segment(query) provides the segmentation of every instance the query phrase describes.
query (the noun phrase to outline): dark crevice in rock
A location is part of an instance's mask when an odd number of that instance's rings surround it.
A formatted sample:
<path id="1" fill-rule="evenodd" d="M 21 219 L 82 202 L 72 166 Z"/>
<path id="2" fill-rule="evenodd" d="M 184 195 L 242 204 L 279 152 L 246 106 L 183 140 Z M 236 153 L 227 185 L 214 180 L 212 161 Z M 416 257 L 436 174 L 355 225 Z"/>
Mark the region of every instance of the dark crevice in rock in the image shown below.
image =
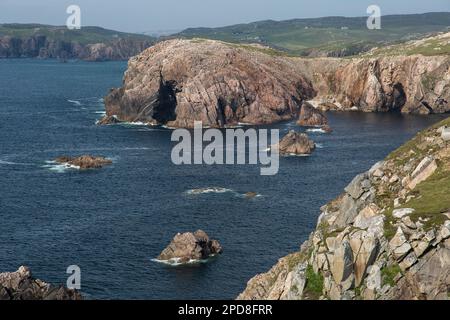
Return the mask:
<path id="1" fill-rule="evenodd" d="M 400 83 L 396 83 L 393 87 L 393 101 L 391 111 L 395 111 L 399 112 L 407 102 L 407 97 L 402 84 Z"/>
<path id="2" fill-rule="evenodd" d="M 217 102 L 217 117 L 218 125 L 220 126 L 224 126 L 226 123 L 226 117 L 225 113 L 226 103 L 223 98 L 220 97 Z"/>
<path id="3" fill-rule="evenodd" d="M 153 113 L 152 117 L 159 123 L 165 124 L 167 122 L 176 120 L 176 110 L 177 102 L 176 93 L 178 92 L 176 86 L 177 85 L 175 81 L 166 81 L 161 77 L 159 94 L 158 98 L 158 102 L 153 109 Z"/>

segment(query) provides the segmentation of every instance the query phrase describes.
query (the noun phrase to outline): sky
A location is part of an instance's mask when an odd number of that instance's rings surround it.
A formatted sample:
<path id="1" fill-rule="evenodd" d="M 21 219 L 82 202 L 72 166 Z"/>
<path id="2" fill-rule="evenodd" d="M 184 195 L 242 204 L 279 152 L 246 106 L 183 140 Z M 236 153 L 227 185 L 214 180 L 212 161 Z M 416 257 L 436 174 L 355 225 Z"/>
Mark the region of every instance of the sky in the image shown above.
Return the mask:
<path id="1" fill-rule="evenodd" d="M 148 32 L 168 30 L 180 30 L 190 27 L 214 27 L 269 19 L 278 20 L 330 16 L 366 16 L 366 10 L 369 5 L 376 4 L 381 7 L 382 15 L 450 11 L 450 0 L 311 0 L 162 0 L 119 0 L 0 0 L 0 23 L 37 23 L 59 25 L 64 25 L 67 18 L 66 8 L 73 3 L 81 8 L 81 20 L 82 26 L 93 25 L 126 32 Z"/>

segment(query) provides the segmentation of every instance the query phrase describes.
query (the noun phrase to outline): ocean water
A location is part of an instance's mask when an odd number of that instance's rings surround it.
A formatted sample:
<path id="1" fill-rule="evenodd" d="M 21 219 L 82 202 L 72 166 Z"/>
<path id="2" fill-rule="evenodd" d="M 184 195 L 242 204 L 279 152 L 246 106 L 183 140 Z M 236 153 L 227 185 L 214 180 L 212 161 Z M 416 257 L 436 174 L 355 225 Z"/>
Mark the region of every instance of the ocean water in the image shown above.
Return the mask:
<path id="1" fill-rule="evenodd" d="M 328 115 L 334 131 L 331 135 L 313 131 L 307 132 L 320 146 L 310 157 L 284 157 L 280 159 L 280 172 L 274 176 L 259 176 L 259 166 L 176 166 L 171 163 L 171 131 L 163 128 L 149 128 L 137 125 L 96 126 L 95 122 L 101 117 L 103 110 L 102 98 L 111 87 L 120 85 L 126 62 L 95 63 L 75 62 L 63 64 L 53 61 L 25 60 L 0 60 L 0 271 L 14 271 L 21 265 L 30 265 L 35 277 L 54 283 L 66 283 L 66 267 L 77 264 L 81 269 L 82 292 L 91 299 L 233 299 L 244 289 L 247 281 L 258 273 L 267 271 L 280 257 L 296 250 L 314 228 L 319 214 L 319 207 L 339 194 L 355 175 L 366 170 L 420 130 L 439 120 L 442 116 L 407 116 L 396 114 L 333 113 Z M 172 267 L 152 261 L 177 232 L 192 231 L 202 229 L 221 242 L 224 248 L 224 254 L 206 263 L 184 267 Z M 51 160 L 60 155 L 81 155 L 85 153 L 113 158 L 114 164 L 101 170 L 80 172 L 55 165 Z M 283 134 L 290 129 L 302 130 L 291 121 L 266 127 L 279 128 Z M 249 191 L 259 193 L 259 197 L 247 199 L 241 195 Z M 202 194 L 191 190 L 207 188 Z"/>

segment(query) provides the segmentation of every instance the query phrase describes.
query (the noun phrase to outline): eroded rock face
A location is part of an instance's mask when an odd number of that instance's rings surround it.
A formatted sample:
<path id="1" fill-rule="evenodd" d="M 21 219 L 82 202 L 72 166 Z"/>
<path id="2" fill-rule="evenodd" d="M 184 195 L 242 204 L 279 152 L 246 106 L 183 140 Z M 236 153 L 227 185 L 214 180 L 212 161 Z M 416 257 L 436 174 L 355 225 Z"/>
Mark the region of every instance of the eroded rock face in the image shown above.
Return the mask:
<path id="1" fill-rule="evenodd" d="M 314 99 L 320 102 L 321 109 L 330 110 L 355 110 L 367 112 L 378 112 L 395 111 L 406 113 L 426 114 L 433 113 L 444 113 L 450 111 L 450 58 L 446 56 L 416 56 L 379 57 L 375 58 L 357 58 L 338 62 L 331 60 L 327 63 L 319 60 L 315 63 L 314 76 L 310 78 L 314 88 L 318 93 Z M 307 68 L 311 68 L 310 63 L 298 61 Z"/>
<path id="2" fill-rule="evenodd" d="M 177 233 L 167 248 L 164 249 L 158 257 L 158 260 L 165 261 L 172 261 L 184 263 L 194 260 L 203 260 L 215 255 L 222 253 L 222 248 L 220 244 L 217 240 L 210 239 L 208 235 L 203 230 L 199 230 L 193 233 L 189 232 L 185 233 Z"/>
<path id="3" fill-rule="evenodd" d="M 29 268 L 22 266 L 15 272 L 5 273 L 0 273 L 0 300 L 81 300 L 82 298 L 81 294 L 77 291 L 65 288 L 61 286 L 60 287 L 56 287 L 42 281 L 32 278 L 32 274 Z"/>
<path id="4" fill-rule="evenodd" d="M 204 126 L 212 126 L 219 127 L 240 122 L 255 124 L 263 124 L 292 119 L 297 116 L 303 100 L 313 96 L 314 91 L 311 85 L 300 73 L 296 72 L 292 61 L 283 57 L 275 57 L 265 54 L 258 48 L 249 50 L 239 46 L 211 40 L 170 40 L 158 44 L 146 50 L 129 61 L 128 69 L 125 74 L 123 88 L 113 89 L 105 99 L 107 115 L 116 115 L 119 120 L 148 122 L 153 121 L 173 127 L 192 127 L 195 120 L 202 121 Z"/>
<path id="5" fill-rule="evenodd" d="M 104 157 L 96 157 L 88 155 L 82 155 L 84 156 L 76 157 L 69 157 L 65 156 L 59 157 L 55 160 L 57 163 L 64 164 L 76 167 L 82 169 L 94 169 L 101 168 L 106 165 L 112 164 L 111 160 Z"/>
<path id="6" fill-rule="evenodd" d="M 278 148 L 279 153 L 283 155 L 307 155 L 312 153 L 315 149 L 315 144 L 307 135 L 303 133 L 299 133 L 292 130 L 281 139 L 281 141 L 276 145 L 272 148 Z"/>

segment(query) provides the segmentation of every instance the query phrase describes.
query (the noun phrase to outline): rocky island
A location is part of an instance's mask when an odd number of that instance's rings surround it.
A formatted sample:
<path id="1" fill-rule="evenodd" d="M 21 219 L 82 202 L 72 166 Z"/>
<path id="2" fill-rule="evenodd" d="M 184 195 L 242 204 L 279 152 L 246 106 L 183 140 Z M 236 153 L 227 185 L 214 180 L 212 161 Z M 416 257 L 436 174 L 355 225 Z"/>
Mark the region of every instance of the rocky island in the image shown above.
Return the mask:
<path id="1" fill-rule="evenodd" d="M 272 147 L 277 149 L 281 155 L 308 155 L 312 153 L 315 149 L 316 145 L 307 135 L 303 133 L 299 133 L 292 130 L 281 139 L 281 141 L 276 145 Z"/>
<path id="2" fill-rule="evenodd" d="M 102 168 L 103 166 L 112 164 L 111 160 L 104 157 L 96 157 L 89 155 L 85 155 L 77 157 L 71 157 L 65 156 L 59 157 L 54 161 L 57 163 L 66 165 L 81 169 L 95 169 Z"/>
<path id="3" fill-rule="evenodd" d="M 267 273 L 258 275 L 249 281 L 245 290 L 237 299 L 395 299 L 447 299 L 450 291 L 450 177 L 450 144 L 444 130 L 450 123 L 448 119 L 424 131 L 366 172 L 355 177 L 340 196 L 321 208 L 316 229 L 297 252 L 283 258 Z"/>
<path id="4" fill-rule="evenodd" d="M 157 260 L 167 262 L 173 264 L 183 264 L 202 261 L 218 254 L 221 254 L 223 250 L 220 244 L 217 240 L 210 239 L 208 235 L 203 230 L 199 230 L 193 233 L 189 232 L 185 233 L 177 233 L 167 248 L 164 249 L 158 257 Z"/>

